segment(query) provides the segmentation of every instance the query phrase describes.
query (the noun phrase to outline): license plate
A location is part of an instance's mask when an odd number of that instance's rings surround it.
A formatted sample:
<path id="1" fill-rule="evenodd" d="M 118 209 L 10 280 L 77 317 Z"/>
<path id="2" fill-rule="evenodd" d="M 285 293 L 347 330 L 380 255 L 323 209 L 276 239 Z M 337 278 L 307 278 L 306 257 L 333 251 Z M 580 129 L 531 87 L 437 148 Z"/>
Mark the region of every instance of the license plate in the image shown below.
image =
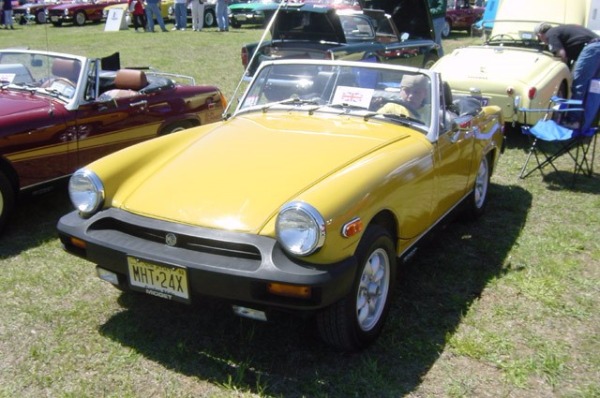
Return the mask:
<path id="1" fill-rule="evenodd" d="M 246 21 L 246 19 L 247 19 L 245 15 L 236 15 L 235 18 L 237 21 Z"/>
<path id="2" fill-rule="evenodd" d="M 167 266 L 150 263 L 134 257 L 128 257 L 129 281 L 132 288 L 142 291 L 148 294 L 163 298 L 170 300 L 189 302 L 189 289 L 186 268 L 171 266 Z"/>
<path id="3" fill-rule="evenodd" d="M 53 16 L 49 19 L 51 19 L 51 21 L 56 22 L 58 21 L 58 17 L 57 16 Z"/>

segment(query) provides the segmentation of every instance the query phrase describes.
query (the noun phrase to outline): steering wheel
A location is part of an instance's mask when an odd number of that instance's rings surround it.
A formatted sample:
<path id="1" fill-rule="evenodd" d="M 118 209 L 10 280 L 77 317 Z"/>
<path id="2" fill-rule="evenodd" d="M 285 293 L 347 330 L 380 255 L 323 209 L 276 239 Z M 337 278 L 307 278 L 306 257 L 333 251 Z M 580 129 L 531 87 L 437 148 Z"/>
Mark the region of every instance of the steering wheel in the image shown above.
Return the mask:
<path id="1" fill-rule="evenodd" d="M 381 109 L 389 104 L 396 104 L 401 106 L 406 109 L 409 113 L 410 114 L 406 115 L 403 112 L 402 115 L 410 117 L 416 119 L 420 119 L 420 115 L 417 109 L 412 105 L 405 101 L 395 99 L 393 100 L 388 100 L 380 109 L 381 111 Z"/>
<path id="2" fill-rule="evenodd" d="M 55 77 L 49 79 L 42 84 L 40 87 L 48 89 L 52 91 L 57 91 L 62 95 L 66 97 L 71 98 L 74 94 L 76 86 L 73 82 L 65 78 L 59 77 Z"/>

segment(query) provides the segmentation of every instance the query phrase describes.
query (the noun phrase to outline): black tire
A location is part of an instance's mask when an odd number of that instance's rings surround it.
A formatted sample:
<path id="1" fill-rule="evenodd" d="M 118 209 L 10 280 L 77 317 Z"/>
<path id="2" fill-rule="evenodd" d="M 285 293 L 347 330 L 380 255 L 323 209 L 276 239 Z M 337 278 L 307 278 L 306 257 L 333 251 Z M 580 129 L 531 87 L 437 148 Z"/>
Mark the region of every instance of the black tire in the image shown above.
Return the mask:
<path id="1" fill-rule="evenodd" d="M 3 230 L 9 216 L 13 211 L 15 204 L 15 192 L 7 177 L 0 171 L 0 234 Z"/>
<path id="2" fill-rule="evenodd" d="M 83 26 L 85 23 L 87 19 L 87 18 L 86 14 L 82 11 L 80 11 L 76 13 L 74 17 L 73 22 L 76 26 Z"/>
<path id="3" fill-rule="evenodd" d="M 468 220 L 474 220 L 480 217 L 484 213 L 488 200 L 488 194 L 490 179 L 490 160 L 489 156 L 484 156 L 481 161 L 476 175 L 474 184 L 473 191 L 467 198 L 465 213 L 465 218 Z"/>
<path id="4" fill-rule="evenodd" d="M 321 338 L 328 344 L 343 351 L 354 351 L 362 349 L 373 343 L 380 334 L 389 310 L 391 296 L 396 276 L 396 256 L 394 242 L 390 234 L 385 228 L 376 225 L 370 227 L 366 230 L 357 250 L 358 269 L 355 282 L 351 291 L 346 297 L 317 314 L 317 325 Z"/>
<path id="5" fill-rule="evenodd" d="M 207 27 L 211 27 L 215 25 L 216 25 L 216 19 L 215 12 L 212 10 L 206 10 L 204 14 L 204 26 Z"/>
<path id="6" fill-rule="evenodd" d="M 439 59 L 440 58 L 436 55 L 432 53 L 428 54 L 430 55 L 427 55 L 424 61 L 422 68 L 425 69 L 430 69 Z"/>
<path id="7" fill-rule="evenodd" d="M 61 27 L 62 25 L 62 21 L 58 21 L 56 22 L 52 22 L 52 25 L 55 27 Z"/>
<path id="8" fill-rule="evenodd" d="M 162 129 L 159 134 L 161 136 L 178 132 L 195 126 L 194 125 L 193 123 L 189 121 L 180 121 L 169 125 Z"/>
<path id="9" fill-rule="evenodd" d="M 43 9 L 39 11 L 37 11 L 35 15 L 35 20 L 36 24 L 45 24 L 47 21 L 46 15 Z"/>
<path id="10" fill-rule="evenodd" d="M 242 26 L 241 23 L 237 22 L 238 21 L 232 18 L 230 22 L 230 24 L 233 28 L 237 28 L 236 29 L 241 27 Z"/>

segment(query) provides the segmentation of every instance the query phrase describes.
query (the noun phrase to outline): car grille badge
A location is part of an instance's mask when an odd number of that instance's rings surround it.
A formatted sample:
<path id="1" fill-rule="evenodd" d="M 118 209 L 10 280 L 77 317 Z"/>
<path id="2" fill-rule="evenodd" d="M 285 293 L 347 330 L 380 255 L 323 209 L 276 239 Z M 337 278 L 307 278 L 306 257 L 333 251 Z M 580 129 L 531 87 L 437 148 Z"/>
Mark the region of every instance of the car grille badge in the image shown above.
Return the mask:
<path id="1" fill-rule="evenodd" d="M 175 234 L 171 233 L 167 233 L 165 237 L 165 242 L 168 246 L 172 246 L 172 247 L 177 245 L 177 237 Z"/>

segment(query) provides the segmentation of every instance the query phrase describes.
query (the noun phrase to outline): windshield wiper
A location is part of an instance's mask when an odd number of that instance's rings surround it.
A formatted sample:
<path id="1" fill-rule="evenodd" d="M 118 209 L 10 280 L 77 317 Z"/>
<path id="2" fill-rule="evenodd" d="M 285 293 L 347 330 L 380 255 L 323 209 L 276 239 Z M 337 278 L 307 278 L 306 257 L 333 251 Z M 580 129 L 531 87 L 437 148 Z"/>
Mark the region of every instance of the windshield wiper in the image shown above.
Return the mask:
<path id="1" fill-rule="evenodd" d="M 269 109 L 274 106 L 279 105 L 319 105 L 317 100 L 313 99 L 301 99 L 297 97 L 293 97 L 283 100 L 267 104 L 261 108 L 262 112 L 265 113 Z"/>
<path id="2" fill-rule="evenodd" d="M 421 120 L 407 115 L 391 113 L 378 113 L 374 112 L 365 116 L 365 122 L 371 117 L 383 117 L 400 123 L 404 125 L 410 125 L 410 123 L 415 123 L 425 125 L 425 123 Z"/>

